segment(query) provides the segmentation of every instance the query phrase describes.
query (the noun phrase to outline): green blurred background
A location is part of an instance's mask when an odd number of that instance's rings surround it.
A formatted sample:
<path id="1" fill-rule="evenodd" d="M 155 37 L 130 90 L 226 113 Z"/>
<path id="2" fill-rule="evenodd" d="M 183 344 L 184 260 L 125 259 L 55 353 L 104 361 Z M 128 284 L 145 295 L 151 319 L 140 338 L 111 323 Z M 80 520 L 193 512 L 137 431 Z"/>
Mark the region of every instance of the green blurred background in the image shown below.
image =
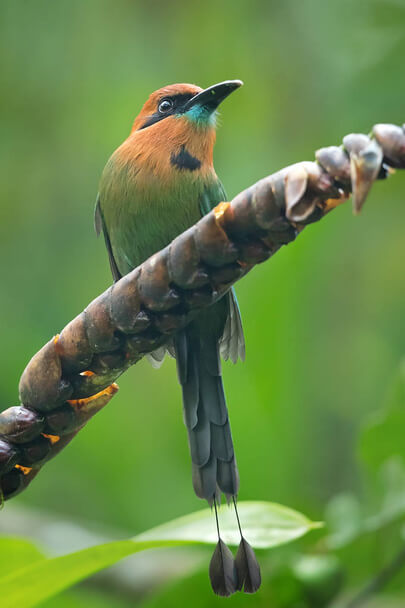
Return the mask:
<path id="1" fill-rule="evenodd" d="M 0 143 L 0 259 L 2 283 L 0 305 L 2 331 L 0 401 L 2 409 L 17 403 L 17 381 L 29 358 L 111 282 L 104 245 L 93 232 L 93 208 L 101 171 L 109 155 L 128 135 L 133 119 L 150 92 L 170 82 L 192 82 L 204 87 L 224 79 L 241 78 L 246 85 L 223 105 L 214 163 L 230 197 L 262 177 L 292 162 L 312 158 L 316 148 L 337 143 L 350 131 L 368 132 L 375 122 L 404 122 L 405 1 L 228 1 L 181 2 L 105 0 L 40 1 L 7 0 L 0 5 L 1 134 Z M 405 176 L 400 173 L 376 185 L 360 218 L 353 218 L 349 203 L 306 231 L 299 239 L 253 272 L 237 286 L 247 342 L 247 363 L 223 367 L 241 478 L 240 499 L 271 499 L 301 510 L 314 519 L 323 517 L 328 503 L 344 509 L 359 500 L 364 510 L 378 509 L 386 494 L 377 483 L 379 465 L 402 468 L 400 441 L 374 462 L 372 456 L 374 441 L 369 441 L 369 466 L 357 449 L 364 426 L 381 407 L 404 354 Z M 77 533 L 84 545 L 89 529 L 99 538 L 122 538 L 202 507 L 191 487 L 189 455 L 174 364 L 170 359 L 156 372 L 143 360 L 120 379 L 120 393 L 39 476 L 25 493 L 8 503 L 0 518 L 1 531 L 33 536 L 57 552 L 68 552 Z M 196 605 L 217 605 L 207 581 L 205 557 L 200 574 L 195 551 L 196 574 L 172 577 L 173 562 L 186 563 L 189 556 L 174 550 L 129 562 L 52 601 L 51 606 L 170 606 L 189 601 Z M 228 606 L 326 606 L 308 599 L 290 565 L 313 551 L 336 561 L 349 586 L 367 580 L 382 564 L 381 542 L 355 541 L 351 549 L 326 552 L 324 540 L 311 536 L 292 547 L 263 554 L 265 587 L 256 597 L 232 597 Z M 399 534 L 391 534 L 383 545 L 388 557 L 398 548 Z M 148 572 L 147 584 L 131 579 L 131 571 Z M 405 603 L 400 584 L 392 593 Z"/>

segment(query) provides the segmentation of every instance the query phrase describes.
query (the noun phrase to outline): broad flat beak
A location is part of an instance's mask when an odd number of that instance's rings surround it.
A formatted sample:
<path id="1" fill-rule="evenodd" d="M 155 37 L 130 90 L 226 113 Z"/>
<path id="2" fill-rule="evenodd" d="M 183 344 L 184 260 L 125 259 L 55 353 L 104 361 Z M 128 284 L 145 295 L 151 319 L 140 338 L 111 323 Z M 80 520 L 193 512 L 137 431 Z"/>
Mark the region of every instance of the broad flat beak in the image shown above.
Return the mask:
<path id="1" fill-rule="evenodd" d="M 197 105 L 203 107 L 212 112 L 216 110 L 220 103 L 229 95 L 244 83 L 240 80 L 228 80 L 214 85 L 202 91 L 189 100 L 184 107 L 184 112 L 188 111 L 193 107 Z"/>

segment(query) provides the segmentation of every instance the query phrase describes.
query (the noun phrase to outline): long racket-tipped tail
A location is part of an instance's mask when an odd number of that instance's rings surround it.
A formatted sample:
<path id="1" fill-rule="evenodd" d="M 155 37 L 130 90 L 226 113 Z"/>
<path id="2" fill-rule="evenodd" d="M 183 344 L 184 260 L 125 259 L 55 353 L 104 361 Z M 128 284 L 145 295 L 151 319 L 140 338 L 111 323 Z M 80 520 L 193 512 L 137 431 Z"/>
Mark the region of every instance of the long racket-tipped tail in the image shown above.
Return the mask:
<path id="1" fill-rule="evenodd" d="M 261 581 L 260 568 L 253 550 L 243 536 L 236 506 L 236 498 L 239 488 L 239 478 L 222 381 L 219 352 L 220 348 L 220 337 L 224 326 L 218 325 L 218 316 L 214 314 L 194 321 L 175 336 L 175 349 L 179 379 L 182 387 L 184 421 L 187 428 L 192 462 L 192 476 L 194 489 L 197 496 L 207 500 L 209 504 L 214 506 L 218 533 L 218 542 L 211 561 L 209 572 L 213 590 L 217 595 L 228 596 L 240 589 L 252 594 L 259 588 Z M 241 538 L 240 545 L 235 559 L 220 537 L 217 509 L 221 493 L 225 494 L 227 501 L 233 501 Z"/>

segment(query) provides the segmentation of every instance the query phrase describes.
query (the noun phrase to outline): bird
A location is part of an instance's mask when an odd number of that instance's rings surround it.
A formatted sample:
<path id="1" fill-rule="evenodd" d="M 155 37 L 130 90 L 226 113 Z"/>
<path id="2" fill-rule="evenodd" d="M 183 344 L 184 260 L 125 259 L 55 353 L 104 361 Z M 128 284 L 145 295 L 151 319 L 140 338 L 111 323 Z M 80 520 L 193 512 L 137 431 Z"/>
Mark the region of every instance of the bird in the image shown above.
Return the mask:
<path id="1" fill-rule="evenodd" d="M 223 186 L 214 169 L 213 154 L 219 105 L 244 83 L 239 80 L 227 80 L 204 89 L 196 85 L 183 83 L 164 86 L 151 94 L 135 119 L 129 136 L 110 157 L 102 173 L 95 208 L 95 227 L 97 235 L 103 233 L 113 279 L 117 281 L 167 245 L 221 202 L 227 200 Z M 216 303 L 200 312 L 194 320 L 176 334 L 170 343 L 150 354 L 149 359 L 155 367 L 160 366 L 167 350 L 176 359 L 178 378 L 182 389 L 184 422 L 187 428 L 192 464 L 192 480 L 195 493 L 214 507 L 218 540 L 209 568 L 212 588 L 216 594 L 227 596 L 238 590 L 253 593 L 261 586 L 260 568 L 253 550 L 243 536 L 236 505 L 239 486 L 239 478 L 222 380 L 220 358 L 236 360 L 245 356 L 245 344 L 239 308 L 234 291 L 230 290 Z M 217 508 L 222 494 L 234 505 L 241 541 L 235 558 L 220 536 Z"/>

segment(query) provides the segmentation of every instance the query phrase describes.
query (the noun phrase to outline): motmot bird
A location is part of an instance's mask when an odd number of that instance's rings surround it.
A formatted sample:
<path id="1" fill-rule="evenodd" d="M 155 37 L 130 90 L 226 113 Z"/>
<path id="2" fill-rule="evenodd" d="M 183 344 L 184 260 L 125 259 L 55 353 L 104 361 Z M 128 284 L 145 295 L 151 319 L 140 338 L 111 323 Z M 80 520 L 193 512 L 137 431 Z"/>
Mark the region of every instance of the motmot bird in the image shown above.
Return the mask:
<path id="1" fill-rule="evenodd" d="M 216 137 L 216 120 L 218 105 L 243 83 L 238 80 L 228 80 L 205 89 L 189 84 L 175 84 L 164 87 L 152 93 L 134 122 L 131 134 L 111 156 L 102 174 L 95 210 L 95 225 L 97 233 L 103 232 L 114 280 L 118 280 L 168 244 L 227 197 L 213 166 L 213 150 Z M 239 487 L 239 478 L 222 382 L 220 356 L 235 362 L 246 354 L 240 314 L 235 294 L 232 289 L 215 304 L 201 311 L 191 323 L 177 333 L 169 345 L 154 352 L 149 357 L 154 366 L 161 364 L 166 349 L 176 358 L 179 381 L 182 387 L 184 420 L 187 428 L 192 462 L 192 477 L 195 493 L 215 508 L 218 533 L 218 544 L 210 566 L 211 582 L 216 593 L 227 595 L 245 585 L 245 591 L 255 591 L 260 584 L 260 570 L 253 552 L 243 537 L 235 562 L 229 550 L 220 539 L 217 512 L 221 491 L 235 506 Z"/>

